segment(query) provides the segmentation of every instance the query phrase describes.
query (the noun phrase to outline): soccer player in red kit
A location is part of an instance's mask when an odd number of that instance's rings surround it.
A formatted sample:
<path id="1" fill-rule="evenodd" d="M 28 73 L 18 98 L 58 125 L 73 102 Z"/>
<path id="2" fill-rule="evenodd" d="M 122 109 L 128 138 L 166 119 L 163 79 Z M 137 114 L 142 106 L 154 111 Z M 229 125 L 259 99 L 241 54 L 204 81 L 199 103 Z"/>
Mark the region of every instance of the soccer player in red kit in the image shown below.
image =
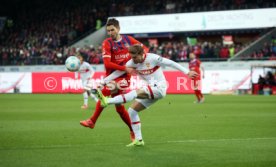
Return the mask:
<path id="1" fill-rule="evenodd" d="M 125 66 L 126 62 L 131 59 L 131 58 L 128 52 L 128 47 L 135 44 L 139 44 L 143 46 L 146 52 L 149 50 L 141 43 L 132 37 L 131 36 L 123 35 L 119 34 L 120 27 L 119 25 L 119 21 L 113 18 L 107 21 L 106 28 L 107 32 L 110 37 L 104 40 L 102 44 L 102 52 L 104 64 L 106 71 L 106 76 L 110 75 L 114 70 L 126 71 L 126 74 L 118 78 L 112 83 L 113 85 L 108 87 L 106 86 L 102 89 L 102 93 L 106 96 L 110 95 L 113 97 L 120 94 L 125 93 L 124 91 L 130 84 L 130 80 L 131 74 L 134 70 Z M 94 128 L 97 120 L 104 108 L 101 107 L 101 103 L 99 100 L 96 105 L 95 112 L 88 120 L 80 121 L 80 124 L 85 127 Z M 117 112 L 130 129 L 131 139 L 134 140 L 134 134 L 131 125 L 131 121 L 127 111 L 124 106 L 125 105 L 120 104 L 116 104 L 115 107 Z M 111 87 L 116 89 L 110 89 Z M 124 89 L 118 89 L 122 87 Z"/>
<path id="2" fill-rule="evenodd" d="M 202 88 L 201 81 L 201 71 L 202 73 L 202 78 L 204 78 L 204 70 L 201 64 L 200 60 L 197 59 L 195 54 L 194 53 L 190 53 L 189 56 L 190 60 L 189 65 L 189 69 L 190 71 L 194 71 L 199 74 L 198 75 L 198 76 L 192 79 L 192 87 L 194 90 L 197 100 L 196 99 L 195 103 L 203 103 L 205 99 L 201 91 L 201 86 Z"/>

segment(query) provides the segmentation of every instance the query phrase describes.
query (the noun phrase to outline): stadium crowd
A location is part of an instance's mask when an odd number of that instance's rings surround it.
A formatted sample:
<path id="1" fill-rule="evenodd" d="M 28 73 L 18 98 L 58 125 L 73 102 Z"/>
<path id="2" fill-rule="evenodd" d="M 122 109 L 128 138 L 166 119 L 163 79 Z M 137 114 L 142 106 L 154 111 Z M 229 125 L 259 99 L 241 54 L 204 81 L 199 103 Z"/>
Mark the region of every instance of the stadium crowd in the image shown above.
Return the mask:
<path id="1" fill-rule="evenodd" d="M 1 1 L 0 12 L 0 16 L 5 16 L 7 19 L 2 31 L 0 30 L 0 45 L 1 65 L 18 65 L 41 64 L 63 64 L 67 56 L 74 55 L 78 51 L 85 55 L 90 63 L 97 64 L 102 62 L 100 55 L 101 49 L 96 47 L 74 48 L 69 48 L 70 44 L 85 35 L 98 29 L 104 25 L 108 16 L 140 15 L 149 14 L 174 13 L 204 11 L 224 10 L 237 9 L 263 8 L 276 6 L 275 1 L 255 0 L 251 1 L 247 0 L 227 0 L 223 1 L 213 0 L 162 0 L 158 1 L 150 0 L 133 1 L 117 0 L 111 1 L 105 0 L 99 1 L 81 0 L 77 1 L 71 0 L 50 1 L 43 0 L 39 1 L 31 0 L 23 3 L 18 0 Z M 239 44 L 228 48 L 223 47 L 219 42 L 211 43 L 205 42 L 194 47 L 189 46 L 181 42 L 168 42 L 162 43 L 158 46 L 151 46 L 152 51 L 177 61 L 186 61 L 188 52 L 195 50 L 200 58 L 219 58 L 226 59 L 233 54 L 226 51 L 234 48 L 235 52 L 239 51 L 243 46 Z"/>
<path id="2" fill-rule="evenodd" d="M 158 46 L 154 46 L 154 45 L 150 46 L 150 52 L 152 52 L 161 55 L 166 58 L 171 59 L 175 61 L 180 62 L 188 61 L 189 56 L 188 56 L 190 52 L 192 52 L 199 58 L 203 61 L 210 61 L 208 60 L 217 61 L 221 61 L 226 60 L 234 56 L 234 54 L 240 51 L 245 45 L 240 44 L 232 45 L 223 45 L 221 41 L 215 42 L 206 42 L 206 41 L 201 43 L 199 42 L 195 45 L 193 46 L 186 44 L 183 42 L 174 42 L 170 41 L 172 42 L 165 42 L 160 44 L 162 45 Z"/>
<path id="3" fill-rule="evenodd" d="M 60 64 L 64 64 L 65 60 L 68 56 L 75 55 L 78 53 L 82 54 L 87 62 L 91 64 L 98 64 L 102 63 L 101 46 L 95 47 L 91 45 L 83 48 L 70 48 L 65 46 L 54 50 L 46 47 L 43 47 L 39 49 L 33 47 L 29 49 L 15 49 L 17 48 L 9 49 L 4 49 L 0 50 L 0 54 L 2 58 L 0 63 L 4 65 L 27 65 L 42 64 L 40 65 L 53 64 L 57 65 Z M 222 42 L 214 42 L 216 43 L 208 42 L 199 42 L 193 46 L 189 45 L 184 42 L 171 40 L 169 41 L 165 41 L 157 45 L 149 44 L 150 52 L 155 53 L 178 62 L 183 62 L 188 61 L 188 56 L 190 52 L 194 53 L 203 61 L 223 61 L 228 59 L 232 57 L 242 49 L 248 45 L 239 43 L 232 45 L 223 45 Z M 269 44 L 265 44 L 264 49 L 261 49 L 262 55 L 257 55 L 253 54 L 248 57 L 243 57 L 242 59 L 250 60 L 251 59 L 273 59 L 276 54 L 276 45 Z"/>
<path id="4" fill-rule="evenodd" d="M 241 55 L 240 59 L 241 58 L 243 60 L 265 60 L 263 59 L 268 60 L 276 60 L 276 38 L 274 37 L 273 36 L 271 42 L 267 43 L 267 42 L 263 44 L 262 48 L 254 51 L 252 54 L 248 55 Z"/>
<path id="5" fill-rule="evenodd" d="M 267 91 L 269 91 L 266 93 L 271 94 L 272 94 L 272 90 L 276 85 L 276 76 L 275 72 L 274 74 L 270 71 L 268 71 L 264 77 L 260 75 L 258 81 L 258 94 L 264 94 L 266 90 Z"/>

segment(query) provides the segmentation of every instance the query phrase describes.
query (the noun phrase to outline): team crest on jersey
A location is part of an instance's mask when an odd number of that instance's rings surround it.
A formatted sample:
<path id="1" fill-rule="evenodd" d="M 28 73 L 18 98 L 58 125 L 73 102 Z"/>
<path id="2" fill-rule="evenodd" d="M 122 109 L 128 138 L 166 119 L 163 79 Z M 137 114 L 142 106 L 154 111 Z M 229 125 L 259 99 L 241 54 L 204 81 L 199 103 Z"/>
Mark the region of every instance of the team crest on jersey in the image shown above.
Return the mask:
<path id="1" fill-rule="evenodd" d="M 118 47 L 114 46 L 111 48 L 114 50 L 118 50 Z"/>
<path id="2" fill-rule="evenodd" d="M 150 68 L 150 63 L 146 62 L 148 63 L 145 63 L 146 67 L 149 68 Z"/>

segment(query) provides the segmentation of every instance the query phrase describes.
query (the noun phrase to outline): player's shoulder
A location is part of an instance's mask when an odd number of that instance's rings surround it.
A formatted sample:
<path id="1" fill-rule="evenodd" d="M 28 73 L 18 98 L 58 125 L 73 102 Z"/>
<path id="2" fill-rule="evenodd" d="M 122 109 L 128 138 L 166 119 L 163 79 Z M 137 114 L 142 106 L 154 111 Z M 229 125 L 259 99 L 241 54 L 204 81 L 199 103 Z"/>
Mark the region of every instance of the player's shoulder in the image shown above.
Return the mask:
<path id="1" fill-rule="evenodd" d="M 129 67 L 136 67 L 136 65 L 133 61 L 132 59 L 131 59 L 127 61 L 126 66 Z"/>
<path id="2" fill-rule="evenodd" d="M 101 43 L 104 45 L 111 42 L 112 40 L 112 38 L 110 37 L 108 38 L 107 38 Z"/>
<path id="3" fill-rule="evenodd" d="M 84 61 L 83 64 L 85 66 L 90 66 L 90 64 L 88 62 Z"/>
<path id="4" fill-rule="evenodd" d="M 106 38 L 103 42 L 112 40 L 112 38 L 110 37 L 108 38 Z"/>
<path id="5" fill-rule="evenodd" d="M 159 55 L 152 53 L 146 53 L 147 57 L 153 58 L 154 57 L 161 57 Z"/>
<path id="6" fill-rule="evenodd" d="M 201 63 L 201 62 L 197 57 L 196 61 L 197 63 Z"/>
<path id="7" fill-rule="evenodd" d="M 133 37 L 129 35 L 122 35 L 124 39 L 125 39 L 132 44 L 135 44 L 140 43 L 138 40 Z"/>
<path id="8" fill-rule="evenodd" d="M 131 39 L 135 39 L 135 38 L 129 35 L 122 35 L 122 37 Z"/>
<path id="9" fill-rule="evenodd" d="M 86 61 L 84 61 L 83 64 L 86 65 L 91 65 Z"/>

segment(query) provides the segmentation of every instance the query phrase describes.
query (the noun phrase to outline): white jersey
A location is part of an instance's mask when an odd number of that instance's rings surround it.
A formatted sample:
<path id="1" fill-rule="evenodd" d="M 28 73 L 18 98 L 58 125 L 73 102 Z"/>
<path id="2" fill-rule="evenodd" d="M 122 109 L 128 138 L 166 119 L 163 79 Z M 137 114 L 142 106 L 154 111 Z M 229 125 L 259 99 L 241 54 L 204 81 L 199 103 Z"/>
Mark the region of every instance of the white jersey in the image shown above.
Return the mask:
<path id="1" fill-rule="evenodd" d="M 135 64 L 131 58 L 126 64 L 127 67 L 130 67 L 135 68 L 138 73 L 138 76 L 146 81 L 149 85 L 156 84 L 165 84 L 166 86 L 166 80 L 162 70 L 161 66 L 170 66 L 181 71 L 186 74 L 188 73 L 188 70 L 177 63 L 168 59 L 161 57 L 158 55 L 151 53 L 150 53 L 145 54 L 144 62 Z M 107 83 L 125 73 L 124 71 L 115 71 L 103 80 Z"/>
<path id="2" fill-rule="evenodd" d="M 139 77 L 144 80 L 150 85 L 159 84 L 165 84 L 166 86 L 166 79 L 164 75 L 161 67 L 163 59 L 163 58 L 155 54 L 149 53 L 147 54 L 145 54 L 145 58 L 143 62 L 141 63 L 135 64 L 132 59 L 130 60 L 126 63 L 126 67 L 128 67 L 135 68 Z"/>
<path id="3" fill-rule="evenodd" d="M 147 85 L 143 86 L 144 87 L 140 88 L 144 90 L 146 94 L 148 94 L 149 99 L 136 99 L 136 102 L 137 101 L 146 107 L 148 107 L 156 102 L 157 100 L 162 98 L 166 96 L 167 84 L 165 77 L 161 68 L 161 66 L 170 66 L 181 71 L 182 72 L 186 74 L 188 73 L 188 70 L 177 63 L 168 59 L 160 57 L 160 56 L 155 54 L 149 53 L 147 53 L 146 55 L 145 53 L 144 62 L 135 64 L 132 59 L 130 60 L 126 63 L 126 67 L 128 67 L 135 68 L 137 72 L 139 77 L 147 82 Z M 107 83 L 125 73 L 125 71 L 116 71 L 114 72 L 104 79 L 104 82 Z"/>
<path id="4" fill-rule="evenodd" d="M 93 76 L 94 72 L 94 71 L 88 62 L 83 62 L 80 67 L 79 70 L 74 74 L 77 75 L 79 74 L 80 75 L 80 79 L 83 81 L 87 80 Z"/>

